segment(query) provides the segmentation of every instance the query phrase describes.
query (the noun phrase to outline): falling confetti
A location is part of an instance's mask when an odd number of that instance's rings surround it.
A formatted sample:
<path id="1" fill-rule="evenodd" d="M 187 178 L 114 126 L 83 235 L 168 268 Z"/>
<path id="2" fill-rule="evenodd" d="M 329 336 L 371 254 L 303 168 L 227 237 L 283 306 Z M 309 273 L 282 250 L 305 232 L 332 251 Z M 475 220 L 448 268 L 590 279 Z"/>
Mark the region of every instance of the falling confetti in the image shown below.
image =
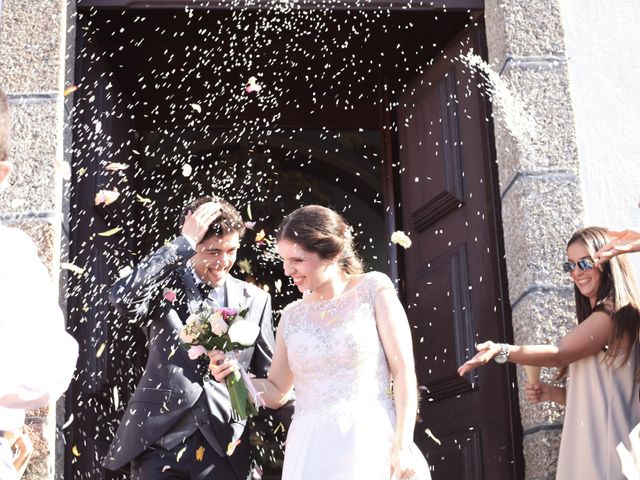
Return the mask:
<path id="1" fill-rule="evenodd" d="M 192 168 L 190 164 L 186 163 L 182 166 L 182 175 L 185 177 L 190 177 L 192 173 Z"/>
<path id="2" fill-rule="evenodd" d="M 143 197 L 137 194 L 136 196 L 136 200 L 141 203 L 145 205 L 151 203 L 152 201 L 151 199 Z"/>
<path id="3" fill-rule="evenodd" d="M 62 262 L 60 265 L 60 268 L 66 270 L 70 271 L 78 275 L 82 275 L 85 271 L 85 269 L 77 266 L 75 264 L 66 262 Z"/>
<path id="4" fill-rule="evenodd" d="M 98 233 L 98 235 L 105 237 L 109 237 L 114 235 L 122 231 L 122 228 L 120 227 L 116 227 L 109 230 L 102 232 Z"/>
<path id="5" fill-rule="evenodd" d="M 191 108 L 198 113 L 201 113 L 202 111 L 201 105 L 193 103 L 189 105 L 191 106 Z"/>
<path id="6" fill-rule="evenodd" d="M 195 455 L 196 462 L 197 461 L 199 462 L 203 461 L 205 449 L 203 446 L 201 446 L 196 450 Z"/>
<path id="7" fill-rule="evenodd" d="M 262 242 L 264 240 L 266 235 L 264 229 L 260 230 L 256 235 L 255 240 L 256 243 Z"/>
<path id="8" fill-rule="evenodd" d="M 120 197 L 120 193 L 116 191 L 104 190 L 100 190 L 95 197 L 95 205 L 106 204 L 104 205 L 109 205 L 114 202 Z"/>
<path id="9" fill-rule="evenodd" d="M 110 171 L 120 171 L 125 170 L 129 168 L 129 165 L 121 163 L 115 162 L 111 162 L 105 166 L 105 170 Z"/>
<path id="10" fill-rule="evenodd" d="M 79 450 L 78 449 L 76 445 L 75 444 L 72 448 L 72 452 L 74 456 L 79 457 L 81 455 Z"/>
<path id="11" fill-rule="evenodd" d="M 411 239 L 402 231 L 394 231 L 391 236 L 391 243 L 397 244 L 406 249 L 410 248 L 412 244 Z"/>
<path id="12" fill-rule="evenodd" d="M 74 418 L 73 412 L 69 417 L 67 421 L 62 425 L 61 430 L 63 430 L 67 427 L 73 422 Z"/>
<path id="13" fill-rule="evenodd" d="M 175 291 L 172 290 L 166 287 L 163 291 L 163 298 L 171 303 L 175 301 L 177 297 Z"/>
<path id="14" fill-rule="evenodd" d="M 177 462 L 180 462 L 181 458 L 185 452 L 187 448 L 185 445 L 177 454 L 176 459 Z"/>
<path id="15" fill-rule="evenodd" d="M 102 343 L 96 353 L 96 358 L 100 358 L 103 353 L 105 349 L 106 345 L 106 343 Z"/>
<path id="16" fill-rule="evenodd" d="M 261 85 L 257 83 L 257 81 L 256 77 L 252 76 L 253 77 L 250 77 L 245 86 L 245 90 L 247 94 L 254 93 L 258 93 L 261 91 L 262 87 Z"/>
<path id="17" fill-rule="evenodd" d="M 241 440 L 239 438 L 238 440 L 230 442 L 227 447 L 227 451 L 226 452 L 227 456 L 232 456 L 235 451 L 236 447 L 241 443 Z"/>
<path id="18" fill-rule="evenodd" d="M 78 86 L 74 85 L 73 85 L 66 88 L 63 93 L 63 96 L 66 97 L 78 90 Z"/>

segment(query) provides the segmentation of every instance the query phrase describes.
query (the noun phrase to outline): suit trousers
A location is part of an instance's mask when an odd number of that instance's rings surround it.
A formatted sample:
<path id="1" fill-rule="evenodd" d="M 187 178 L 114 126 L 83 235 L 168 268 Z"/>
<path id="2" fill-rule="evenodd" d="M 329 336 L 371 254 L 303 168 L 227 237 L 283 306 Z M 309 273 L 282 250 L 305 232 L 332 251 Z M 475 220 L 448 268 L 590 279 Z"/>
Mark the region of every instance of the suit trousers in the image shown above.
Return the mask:
<path id="1" fill-rule="evenodd" d="M 0 436 L 0 480 L 17 480 L 17 474 L 13 466 L 13 453 L 10 442 L 6 439 Z"/>
<path id="2" fill-rule="evenodd" d="M 213 450 L 200 431 L 196 431 L 183 442 L 169 450 L 156 446 L 152 446 L 131 462 L 131 480 L 236 480 L 236 474 L 227 457 L 221 457 Z"/>

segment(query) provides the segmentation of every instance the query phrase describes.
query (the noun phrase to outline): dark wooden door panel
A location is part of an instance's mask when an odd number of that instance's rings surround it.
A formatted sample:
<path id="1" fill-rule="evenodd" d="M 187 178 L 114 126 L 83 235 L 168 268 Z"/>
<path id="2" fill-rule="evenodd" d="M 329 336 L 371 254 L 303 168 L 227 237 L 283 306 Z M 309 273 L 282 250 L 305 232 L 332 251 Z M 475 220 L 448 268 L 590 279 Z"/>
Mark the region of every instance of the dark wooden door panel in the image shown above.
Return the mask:
<path id="1" fill-rule="evenodd" d="M 491 366 L 464 378 L 458 377 L 457 368 L 474 350 L 474 342 L 483 338 L 503 339 L 509 321 L 500 303 L 505 291 L 501 281 L 501 260 L 498 252 L 497 201 L 490 155 L 486 104 L 474 76 L 458 58 L 472 48 L 476 52 L 482 51 L 479 28 L 470 27 L 450 43 L 443 53 L 424 74 L 414 80 L 400 98 L 397 118 L 400 149 L 400 179 L 403 225 L 415 244 L 404 252 L 408 314 L 414 333 L 414 349 L 421 392 L 421 413 L 425 426 L 416 430 L 416 441 L 429 454 L 434 480 L 459 479 L 500 479 L 515 478 L 517 469 L 514 451 L 514 422 L 518 422 L 512 401 L 509 372 L 506 367 Z M 425 431 L 427 427 L 438 442 L 434 441 Z"/>

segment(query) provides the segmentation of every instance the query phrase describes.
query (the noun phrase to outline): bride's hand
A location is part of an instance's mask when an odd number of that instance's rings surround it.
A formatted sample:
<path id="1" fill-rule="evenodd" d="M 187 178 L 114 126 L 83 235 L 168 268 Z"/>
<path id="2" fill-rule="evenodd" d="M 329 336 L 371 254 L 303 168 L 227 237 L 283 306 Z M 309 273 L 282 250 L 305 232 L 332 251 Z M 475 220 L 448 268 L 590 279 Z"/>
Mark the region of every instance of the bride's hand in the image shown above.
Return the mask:
<path id="1" fill-rule="evenodd" d="M 394 447 L 391 456 L 391 463 L 396 480 L 410 480 L 416 473 L 413 459 L 413 455 L 409 448 L 400 449 Z"/>

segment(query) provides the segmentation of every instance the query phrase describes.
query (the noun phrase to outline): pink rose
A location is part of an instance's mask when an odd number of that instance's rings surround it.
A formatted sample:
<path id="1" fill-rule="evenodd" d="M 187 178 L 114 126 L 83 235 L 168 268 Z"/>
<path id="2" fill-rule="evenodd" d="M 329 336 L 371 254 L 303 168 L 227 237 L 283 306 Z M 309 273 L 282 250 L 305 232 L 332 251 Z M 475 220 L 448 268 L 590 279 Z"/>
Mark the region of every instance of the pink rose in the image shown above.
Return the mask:
<path id="1" fill-rule="evenodd" d="M 225 308 L 221 308 L 220 311 L 224 320 L 226 321 L 231 317 L 233 317 L 237 315 L 238 311 L 232 308 L 226 307 Z"/>
<path id="2" fill-rule="evenodd" d="M 206 348 L 201 345 L 196 345 L 198 346 L 191 346 L 188 351 L 188 355 L 191 360 L 195 360 L 199 358 L 199 357 L 203 355 L 207 355 L 208 352 Z"/>
<path id="3" fill-rule="evenodd" d="M 229 325 L 224 321 L 223 315 L 219 310 L 209 316 L 208 321 L 210 325 L 212 333 L 217 336 L 221 336 L 228 332 Z"/>

